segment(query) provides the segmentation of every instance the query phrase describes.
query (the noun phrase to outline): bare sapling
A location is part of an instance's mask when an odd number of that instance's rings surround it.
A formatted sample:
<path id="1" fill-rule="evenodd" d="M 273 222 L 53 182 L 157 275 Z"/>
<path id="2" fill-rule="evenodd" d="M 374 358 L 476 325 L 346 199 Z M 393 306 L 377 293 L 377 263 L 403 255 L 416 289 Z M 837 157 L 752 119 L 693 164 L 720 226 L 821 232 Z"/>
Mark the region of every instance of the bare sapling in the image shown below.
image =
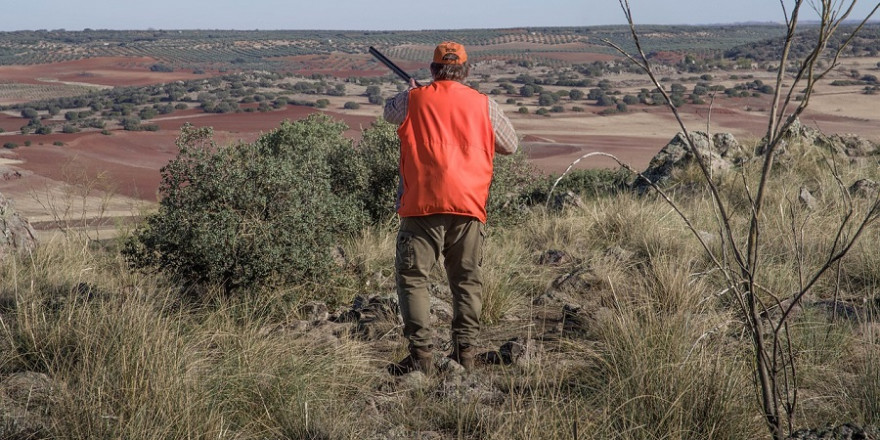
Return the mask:
<path id="1" fill-rule="evenodd" d="M 663 97 L 677 121 L 698 167 L 704 184 L 711 197 L 720 246 L 710 247 L 688 214 L 661 188 L 616 158 L 605 153 L 588 153 L 573 163 L 594 156 L 610 157 L 648 183 L 677 213 L 702 246 L 710 263 L 722 277 L 725 290 L 733 298 L 737 314 L 745 326 L 754 355 L 753 370 L 758 401 L 772 438 L 782 440 L 794 430 L 796 409 L 798 402 L 798 373 L 794 350 L 790 341 L 790 324 L 795 310 L 823 277 L 838 274 L 840 263 L 867 229 L 880 218 L 880 196 L 876 196 L 865 206 L 858 208 L 849 195 L 835 167 L 830 165 L 828 172 L 840 188 L 840 214 L 831 231 L 829 244 L 817 264 L 805 264 L 806 249 L 800 244 L 806 219 L 796 223 L 794 212 L 790 213 L 795 256 L 795 278 L 799 281 L 792 291 L 781 292 L 770 287 L 764 265 L 767 240 L 761 233 L 767 231 L 767 218 L 763 211 L 767 202 L 771 172 L 787 133 L 808 106 L 817 84 L 839 65 L 840 58 L 853 39 L 880 7 L 880 2 L 863 18 L 854 23 L 833 49 L 829 49 L 829 43 L 852 14 L 857 1 L 805 0 L 779 1 L 785 16 L 786 30 L 775 78 L 775 85 L 764 137 L 756 159 L 760 165 L 759 179 L 754 189 L 741 169 L 741 183 L 749 201 L 745 208 L 736 208 L 724 198 L 706 157 L 697 147 L 670 94 L 656 77 L 654 68 L 643 50 L 628 0 L 618 0 L 628 22 L 637 53 L 632 54 L 609 40 L 604 41 L 643 70 Z M 796 35 L 804 7 L 818 15 L 817 33 L 811 37 Z M 809 38 L 807 54 L 800 60 L 790 59 L 793 45 Z M 745 220 L 745 227 L 736 228 L 736 219 Z M 550 193 L 565 175 L 567 171 L 554 184 Z"/>

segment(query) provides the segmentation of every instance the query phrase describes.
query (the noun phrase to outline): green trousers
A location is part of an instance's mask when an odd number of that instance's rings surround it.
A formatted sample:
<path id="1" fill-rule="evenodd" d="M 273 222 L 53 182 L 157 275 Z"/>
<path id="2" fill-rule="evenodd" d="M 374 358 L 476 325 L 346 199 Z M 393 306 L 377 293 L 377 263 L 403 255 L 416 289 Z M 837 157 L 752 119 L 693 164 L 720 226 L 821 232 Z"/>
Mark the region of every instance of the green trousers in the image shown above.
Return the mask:
<path id="1" fill-rule="evenodd" d="M 436 214 L 427 216 L 401 218 L 401 224 L 396 243 L 396 280 L 400 307 L 404 325 L 404 336 L 409 340 L 411 348 L 424 348 L 432 346 L 432 333 L 430 323 L 430 295 L 428 289 L 429 274 L 442 254 L 452 295 L 453 317 L 451 327 L 453 343 L 474 346 L 480 330 L 480 318 L 482 306 L 482 274 L 481 269 L 486 231 L 483 223 L 473 217 L 445 214 Z"/>

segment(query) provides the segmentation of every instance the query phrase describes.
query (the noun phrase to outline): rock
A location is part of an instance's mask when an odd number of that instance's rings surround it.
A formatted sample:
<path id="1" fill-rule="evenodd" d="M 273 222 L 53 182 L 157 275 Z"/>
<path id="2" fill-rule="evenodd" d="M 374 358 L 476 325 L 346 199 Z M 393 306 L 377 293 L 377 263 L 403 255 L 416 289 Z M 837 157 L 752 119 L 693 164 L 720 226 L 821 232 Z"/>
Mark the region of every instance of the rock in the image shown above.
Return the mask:
<path id="1" fill-rule="evenodd" d="M 795 120 L 784 133 L 780 144 L 774 152 L 775 156 L 784 156 L 788 154 L 787 145 L 801 143 L 806 146 L 811 146 L 825 150 L 841 159 L 854 163 L 863 161 L 867 158 L 875 156 L 880 150 L 880 146 L 859 136 L 851 134 L 842 134 L 826 135 L 817 129 L 805 126 L 799 120 Z M 766 155 L 766 138 L 755 150 L 756 155 Z"/>
<path id="2" fill-rule="evenodd" d="M 839 426 L 816 429 L 798 429 L 787 439 L 794 440 L 877 440 L 877 434 L 866 430 L 856 425 L 850 423 L 846 423 Z"/>
<path id="3" fill-rule="evenodd" d="M 56 387 L 52 380 L 46 374 L 34 372 L 20 372 L 12 374 L 0 383 L 0 393 L 10 401 L 26 409 L 45 408 L 51 403 Z"/>
<path id="4" fill-rule="evenodd" d="M 5 181 L 21 179 L 24 176 L 21 171 L 7 167 L 0 167 L 0 179 Z"/>
<path id="5" fill-rule="evenodd" d="M 430 299 L 430 313 L 434 321 L 447 323 L 452 321 L 453 315 L 453 309 L 450 303 L 431 294 Z"/>
<path id="6" fill-rule="evenodd" d="M 713 137 L 713 143 L 715 150 L 721 157 L 726 158 L 740 152 L 741 146 L 734 136 L 729 133 L 716 133 Z"/>
<path id="7" fill-rule="evenodd" d="M 604 256 L 610 259 L 615 262 L 620 263 L 626 262 L 630 260 L 634 257 L 635 253 L 631 251 L 625 249 L 619 246 L 614 246 L 605 250 Z"/>
<path id="8" fill-rule="evenodd" d="M 542 253 L 538 260 L 538 264 L 543 265 L 556 266 L 561 265 L 567 263 L 571 261 L 571 259 L 567 253 L 560 250 L 552 249 L 546 251 Z"/>
<path id="9" fill-rule="evenodd" d="M 817 202 L 809 190 L 805 186 L 801 186 L 799 193 L 799 199 L 803 207 L 804 207 L 810 210 L 815 210 L 817 206 Z"/>
<path id="10" fill-rule="evenodd" d="M 639 178 L 633 184 L 633 189 L 639 193 L 644 193 L 649 189 L 652 183 L 662 186 L 669 180 L 675 170 L 684 168 L 696 160 L 688 142 L 683 133 L 679 133 L 658 153 L 653 157 L 643 174 L 651 183 Z M 733 164 L 724 157 L 734 149 L 738 149 L 738 142 L 729 134 L 717 134 L 710 140 L 706 133 L 697 131 L 691 133 L 691 139 L 703 158 L 707 167 L 713 173 L 731 168 Z M 723 145 L 715 145 L 716 140 Z"/>
<path id="11" fill-rule="evenodd" d="M 11 205 L 11 201 L 0 194 L 0 261 L 4 260 L 6 256 L 16 253 L 26 253 L 34 250 L 37 245 L 36 232 L 26 218 L 22 217 L 14 211 Z"/>
<path id="12" fill-rule="evenodd" d="M 852 184 L 848 189 L 849 194 L 854 197 L 861 197 L 871 199 L 876 199 L 880 190 L 880 183 L 877 182 L 870 179 L 861 179 Z"/>
<path id="13" fill-rule="evenodd" d="M 571 191 L 567 191 L 564 193 L 558 194 L 554 194 L 552 200 L 549 205 L 550 209 L 554 211 L 560 211 L 569 208 L 584 208 L 585 205 L 581 197 Z"/>
<path id="14" fill-rule="evenodd" d="M 516 337 L 504 343 L 497 352 L 492 352 L 486 353 L 480 356 L 481 360 L 487 363 L 493 364 L 516 365 L 523 367 L 527 367 L 540 358 L 540 350 L 534 340 L 520 337 Z"/>
<path id="15" fill-rule="evenodd" d="M 300 316 L 307 321 L 321 321 L 329 319 L 329 310 L 326 303 L 318 301 L 311 301 L 300 307 L 299 312 Z"/>
<path id="16" fill-rule="evenodd" d="M 555 279 L 551 284 L 551 289 L 577 295 L 583 294 L 587 292 L 605 287 L 606 283 L 591 270 L 585 269 L 578 269 L 574 271 L 563 275 Z"/>
<path id="17" fill-rule="evenodd" d="M 45 374 L 33 372 L 21 372 L 10 375 L 0 383 L 0 438 L 20 439 L 41 438 L 49 438 L 48 434 L 51 423 L 48 417 L 49 410 L 58 388 L 51 379 Z"/>
<path id="18" fill-rule="evenodd" d="M 342 268 L 348 266 L 348 260 L 344 249 L 340 246 L 335 246 L 331 251 L 331 257 L 333 261 L 336 266 Z"/>
<path id="19" fill-rule="evenodd" d="M 401 324 L 399 305 L 396 298 L 374 296 L 368 300 L 358 308 L 359 318 L 356 326 L 357 332 L 363 339 L 372 340 L 377 340 L 393 333 L 395 329 Z M 358 307 L 358 303 L 354 306 Z"/>
<path id="20" fill-rule="evenodd" d="M 490 382 L 480 375 L 446 375 L 439 384 L 436 391 L 436 397 L 443 399 L 450 399 L 459 402 L 475 402 L 486 405 L 497 405 L 503 403 L 507 396 Z"/>

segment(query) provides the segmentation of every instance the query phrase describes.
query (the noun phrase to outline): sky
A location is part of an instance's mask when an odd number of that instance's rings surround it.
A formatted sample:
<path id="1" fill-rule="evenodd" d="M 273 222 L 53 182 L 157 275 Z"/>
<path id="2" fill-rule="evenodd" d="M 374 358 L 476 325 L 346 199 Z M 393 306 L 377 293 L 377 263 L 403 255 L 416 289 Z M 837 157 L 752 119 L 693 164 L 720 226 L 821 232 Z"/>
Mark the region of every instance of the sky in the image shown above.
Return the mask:
<path id="1" fill-rule="evenodd" d="M 625 23 L 625 19 L 618 0 L 438 0 L 417 2 L 400 0 L 78 0 L 31 0 L 27 1 L 10 1 L 2 7 L 4 16 L 0 23 L 0 31 L 52 29 L 81 30 L 85 28 L 126 30 L 147 29 L 334 30 L 410 30 L 572 26 L 590 26 Z M 779 0 L 630 0 L 635 22 L 639 24 L 707 24 L 757 22 L 782 22 L 784 17 Z M 879 1 L 858 1 L 855 17 L 864 17 Z M 786 5 L 791 5 L 794 0 L 783 0 Z"/>

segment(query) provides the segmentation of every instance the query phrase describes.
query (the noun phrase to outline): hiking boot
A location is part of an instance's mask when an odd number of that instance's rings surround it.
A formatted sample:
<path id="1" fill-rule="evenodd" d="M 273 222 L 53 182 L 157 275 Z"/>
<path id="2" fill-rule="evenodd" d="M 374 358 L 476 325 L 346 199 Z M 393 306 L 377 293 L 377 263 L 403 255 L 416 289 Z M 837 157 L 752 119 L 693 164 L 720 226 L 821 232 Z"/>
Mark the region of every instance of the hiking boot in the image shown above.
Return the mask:
<path id="1" fill-rule="evenodd" d="M 474 369 L 476 353 L 476 348 L 470 345 L 462 344 L 457 344 L 448 357 L 461 365 L 464 369 L 469 371 Z"/>
<path id="2" fill-rule="evenodd" d="M 427 375 L 432 375 L 434 371 L 433 350 L 429 347 L 417 348 L 415 347 L 410 349 L 410 355 L 405 358 L 398 363 L 392 364 L 387 367 L 389 373 L 395 376 L 399 376 L 416 371 L 420 371 Z"/>

